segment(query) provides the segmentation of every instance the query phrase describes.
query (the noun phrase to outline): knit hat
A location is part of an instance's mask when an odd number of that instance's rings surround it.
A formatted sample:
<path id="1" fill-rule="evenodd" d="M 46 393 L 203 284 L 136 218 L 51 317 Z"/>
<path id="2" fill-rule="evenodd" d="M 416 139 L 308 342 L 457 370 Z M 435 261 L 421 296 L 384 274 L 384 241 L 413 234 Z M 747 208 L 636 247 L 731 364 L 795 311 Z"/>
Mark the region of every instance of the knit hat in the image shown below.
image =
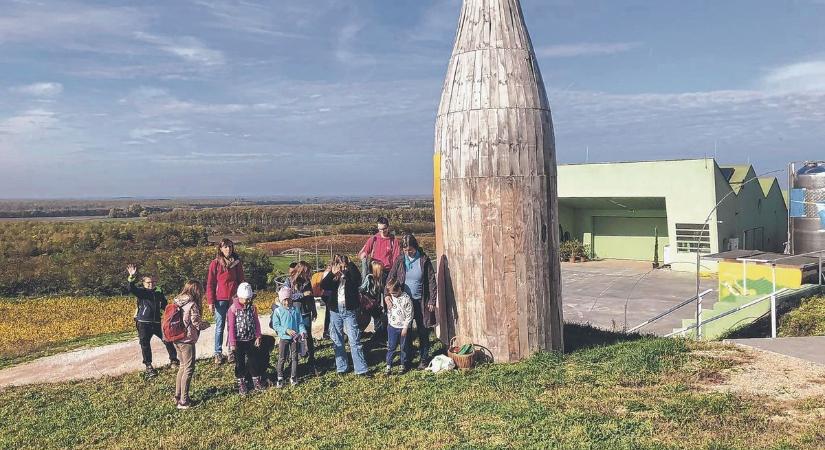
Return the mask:
<path id="1" fill-rule="evenodd" d="M 279 290 L 278 294 L 279 300 L 282 301 L 291 298 L 292 293 L 292 289 L 288 286 L 284 286 Z"/>
<path id="2" fill-rule="evenodd" d="M 252 288 L 250 284 L 246 282 L 239 284 L 237 291 L 237 297 L 245 299 L 252 299 L 255 295 Z"/>

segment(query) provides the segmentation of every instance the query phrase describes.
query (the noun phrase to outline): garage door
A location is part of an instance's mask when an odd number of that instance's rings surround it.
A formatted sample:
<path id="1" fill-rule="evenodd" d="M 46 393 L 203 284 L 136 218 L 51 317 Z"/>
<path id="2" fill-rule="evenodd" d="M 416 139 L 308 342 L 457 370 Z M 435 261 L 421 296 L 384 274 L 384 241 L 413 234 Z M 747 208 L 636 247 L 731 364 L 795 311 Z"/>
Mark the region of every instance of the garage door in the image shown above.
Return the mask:
<path id="1" fill-rule="evenodd" d="M 658 226 L 659 240 L 659 260 L 663 260 L 664 252 L 663 248 L 668 242 L 666 218 L 646 218 L 608 217 L 594 216 L 593 249 L 597 257 L 608 259 L 621 259 L 647 261 L 653 261 L 654 257 L 655 230 Z"/>

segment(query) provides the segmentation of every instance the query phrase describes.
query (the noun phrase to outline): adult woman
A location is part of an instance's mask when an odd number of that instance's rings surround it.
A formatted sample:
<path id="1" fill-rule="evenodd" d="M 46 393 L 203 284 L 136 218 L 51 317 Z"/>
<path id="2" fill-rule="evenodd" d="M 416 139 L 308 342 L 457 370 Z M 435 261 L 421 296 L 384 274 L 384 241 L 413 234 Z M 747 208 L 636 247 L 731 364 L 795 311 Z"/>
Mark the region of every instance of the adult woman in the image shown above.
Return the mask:
<path id="1" fill-rule="evenodd" d="M 430 344 L 429 339 L 431 330 L 436 324 L 435 310 L 437 298 L 437 289 L 436 276 L 433 264 L 425 253 L 420 247 L 415 237 L 411 233 L 402 237 L 400 244 L 402 250 L 401 254 L 394 263 L 389 275 L 388 279 L 397 281 L 412 300 L 417 337 L 419 342 L 419 351 L 420 359 L 418 369 L 425 369 L 429 361 Z M 407 348 L 405 366 L 406 371 L 412 366 L 412 339 L 407 339 Z M 385 299 L 388 309 L 392 307 L 391 298 L 388 294 Z"/>
<path id="2" fill-rule="evenodd" d="M 220 366 L 224 361 L 222 350 L 224 330 L 227 312 L 232 303 L 232 299 L 236 294 L 239 285 L 245 281 L 242 262 L 235 251 L 234 243 L 228 239 L 223 239 L 217 246 L 217 254 L 215 258 L 210 264 L 207 276 L 207 300 L 210 311 L 214 314 L 216 327 L 215 332 L 214 363 Z M 234 362 L 234 355 L 230 353 L 228 362 Z"/>
<path id="3" fill-rule="evenodd" d="M 339 374 L 349 371 L 349 366 L 344 343 L 344 332 L 348 336 L 353 363 L 356 375 L 367 376 L 368 368 L 360 340 L 360 331 L 357 321 L 357 312 L 360 307 L 360 300 L 359 287 L 361 283 L 361 275 L 358 269 L 345 255 L 335 255 L 331 264 L 330 272 L 324 277 L 321 283 L 322 289 L 332 291 L 328 304 L 328 312 L 330 316 L 330 336 L 333 342 L 336 358 L 336 369 Z"/>

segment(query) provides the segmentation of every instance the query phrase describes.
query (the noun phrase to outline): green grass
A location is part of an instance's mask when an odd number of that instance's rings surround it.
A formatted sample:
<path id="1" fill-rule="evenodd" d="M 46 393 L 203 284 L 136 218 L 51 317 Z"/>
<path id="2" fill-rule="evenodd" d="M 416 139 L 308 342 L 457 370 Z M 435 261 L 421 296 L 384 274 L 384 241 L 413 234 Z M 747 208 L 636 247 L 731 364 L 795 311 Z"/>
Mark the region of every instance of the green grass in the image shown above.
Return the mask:
<path id="1" fill-rule="evenodd" d="M 164 369 L 157 379 L 146 381 L 138 374 L 93 381 L 11 388 L 0 391 L 0 417 L 8 418 L 0 429 L 0 448 L 156 448 L 402 448 L 425 447 L 450 448 L 566 448 L 642 449 L 681 448 L 735 449 L 768 448 L 816 448 L 825 436 L 814 423 L 799 421 L 792 428 L 771 419 L 782 411 L 782 406 L 768 399 L 707 392 L 693 387 L 695 381 L 727 365 L 719 360 L 691 353 L 692 348 L 712 349 L 714 344 L 696 344 L 678 340 L 606 335 L 602 346 L 596 337 L 602 332 L 571 326 L 566 336 L 587 336 L 583 344 L 571 343 L 572 352 L 564 356 L 544 352 L 518 364 L 486 365 L 473 370 L 435 375 L 420 372 L 369 379 L 331 373 L 305 380 L 297 388 L 271 389 L 243 399 L 236 394 L 231 367 L 202 362 L 197 365 L 193 396 L 199 404 L 189 411 L 177 412 L 173 404 L 174 373 Z M 332 351 L 326 342 L 319 350 L 322 365 L 332 371 Z M 368 355 L 372 369 L 381 369 L 382 349 L 373 349 Z"/>
<path id="2" fill-rule="evenodd" d="M 825 335 L 825 297 L 813 297 L 802 300 L 799 307 L 783 316 L 780 322 L 778 332 L 780 336 L 786 337 L 809 336 L 818 336 Z"/>

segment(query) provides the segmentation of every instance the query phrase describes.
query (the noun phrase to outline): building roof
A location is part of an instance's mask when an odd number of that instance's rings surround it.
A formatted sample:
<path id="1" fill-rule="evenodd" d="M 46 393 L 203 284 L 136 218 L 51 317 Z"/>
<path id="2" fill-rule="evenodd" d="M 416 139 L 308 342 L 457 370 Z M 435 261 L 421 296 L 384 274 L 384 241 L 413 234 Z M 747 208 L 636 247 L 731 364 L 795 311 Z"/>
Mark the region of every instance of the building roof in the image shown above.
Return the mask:
<path id="1" fill-rule="evenodd" d="M 749 165 L 728 165 L 724 166 L 720 165 L 720 169 L 726 177 L 728 182 L 730 185 L 732 190 L 738 194 L 742 185 L 746 180 L 748 174 L 753 166 Z"/>
<path id="2" fill-rule="evenodd" d="M 759 183 L 765 196 L 767 197 L 774 184 L 778 183 L 776 178 L 768 177 L 759 177 Z"/>

